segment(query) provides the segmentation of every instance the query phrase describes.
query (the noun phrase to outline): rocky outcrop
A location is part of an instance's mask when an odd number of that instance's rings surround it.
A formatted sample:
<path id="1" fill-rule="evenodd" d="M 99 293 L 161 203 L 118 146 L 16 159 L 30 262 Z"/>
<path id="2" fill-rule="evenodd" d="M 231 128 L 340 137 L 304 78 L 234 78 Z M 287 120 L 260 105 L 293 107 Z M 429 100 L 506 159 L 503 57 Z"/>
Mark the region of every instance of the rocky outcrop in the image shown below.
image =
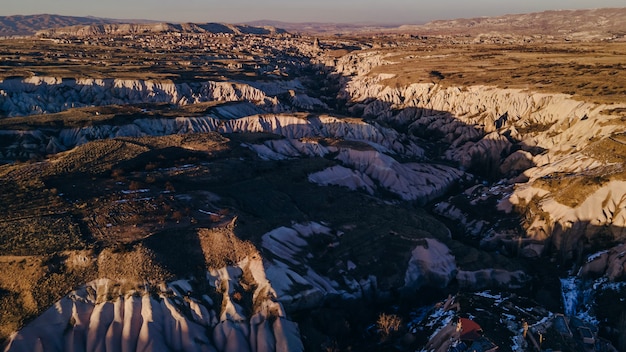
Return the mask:
<path id="1" fill-rule="evenodd" d="M 452 280 L 456 280 L 460 288 L 468 290 L 478 290 L 490 288 L 522 288 L 531 278 L 521 270 L 514 271 L 489 268 L 469 271 L 459 268 L 455 258 L 445 244 L 433 239 L 426 239 L 423 245 L 419 245 L 413 250 L 405 276 L 405 288 L 413 290 L 425 286 L 443 288 L 448 286 Z"/>
<path id="2" fill-rule="evenodd" d="M 323 186 L 332 185 L 347 187 L 352 190 L 362 189 L 369 194 L 373 195 L 374 193 L 375 185 L 371 178 L 370 178 L 365 174 L 359 171 L 340 166 L 334 166 L 322 171 L 311 174 L 307 177 L 309 181 Z"/>
<path id="3" fill-rule="evenodd" d="M 611 181 L 597 186 L 597 190 L 586 195 L 579 204 L 573 205 L 562 204 L 556 199 L 559 189 L 552 195 L 548 190 L 526 187 L 513 194 L 509 200 L 514 204 L 518 205 L 522 203 L 527 204 L 541 198 L 541 214 L 534 215 L 527 230 L 527 235 L 532 238 L 542 240 L 550 237 L 552 246 L 557 249 L 564 259 L 577 259 L 582 252 L 594 247 L 605 247 L 617 241 L 622 241 L 626 236 L 626 214 L 623 210 L 626 206 L 626 181 Z M 579 192 L 583 192 L 582 188 Z"/>
<path id="4" fill-rule="evenodd" d="M 274 300 L 276 294 L 266 277 L 262 261 L 258 258 L 247 258 L 235 266 L 227 267 L 207 273 L 207 281 L 214 290 L 211 295 L 194 292 L 194 287 L 189 281 L 183 280 L 172 282 L 155 293 L 136 288 L 125 291 L 121 288 L 133 284 L 105 279 L 93 281 L 66 296 L 11 338 L 5 351 L 70 350 L 139 351 L 302 351 L 303 347 L 297 325 L 286 318 L 281 304 Z M 241 281 L 252 280 L 255 288 L 250 298 L 251 302 L 243 303 Z M 250 304 L 253 310 L 248 315 L 244 311 L 242 304 Z M 242 278 L 244 270 L 248 273 L 246 279 Z"/>
<path id="5" fill-rule="evenodd" d="M 317 237 L 325 237 L 332 238 L 336 236 L 335 232 L 328 227 L 316 222 L 304 224 L 296 224 L 291 227 L 280 227 L 265 234 L 262 238 L 262 248 L 268 256 L 267 276 L 277 293 L 278 300 L 289 310 L 296 310 L 312 308 L 318 306 L 330 296 L 349 298 L 361 297 L 361 284 L 356 280 L 345 275 L 342 279 L 329 277 L 324 273 L 316 272 L 312 267 L 315 254 L 305 255 L 310 241 L 315 241 Z"/>
<path id="6" fill-rule="evenodd" d="M 255 111 L 244 104 L 221 108 L 205 117 L 154 118 L 136 118 L 132 123 L 119 125 L 101 124 L 72 128 L 28 130 L 5 130 L 0 132 L 5 136 L 5 146 L 0 153 L 7 159 L 19 157 L 20 149 L 26 157 L 29 153 L 48 153 L 71 148 L 93 140 L 123 137 L 158 136 L 176 134 L 209 132 L 213 131 L 223 133 L 263 132 L 276 134 L 291 139 L 314 137 L 356 140 L 371 144 L 381 151 L 419 158 L 423 153 L 422 149 L 392 129 L 354 119 L 340 118 L 326 115 L 309 117 L 297 114 L 263 115 L 246 116 L 246 112 Z"/>
<path id="7" fill-rule="evenodd" d="M 420 204 L 424 204 L 431 200 L 441 196 L 453 185 L 466 175 L 455 168 L 443 165 L 415 162 L 400 162 L 393 157 L 397 150 L 404 151 L 396 153 L 402 155 L 421 154 L 421 150 L 416 148 L 404 146 L 391 137 L 377 138 L 378 132 L 373 134 L 350 133 L 352 138 L 368 143 L 364 145 L 356 145 L 352 147 L 348 144 L 330 145 L 326 146 L 314 140 L 289 138 L 284 140 L 272 140 L 259 144 L 248 145 L 251 149 L 255 150 L 261 158 L 279 160 L 303 156 L 322 156 L 335 155 L 334 159 L 341 162 L 343 166 L 334 166 L 322 171 L 309 175 L 309 181 L 323 185 L 337 185 L 347 187 L 353 190 L 362 189 L 371 194 L 383 190 L 395 194 L 401 199 L 408 201 L 415 201 Z M 344 128 L 336 128 L 331 136 L 335 137 L 346 132 L 349 125 Z M 382 129 L 378 131 L 386 134 L 390 129 Z M 385 145 L 380 145 L 375 141 L 379 141 Z M 395 130 L 390 136 L 396 135 Z M 393 148 L 389 150 L 386 146 Z"/>
<path id="8" fill-rule="evenodd" d="M 350 112 L 395 126 L 399 130 L 406 130 L 412 138 L 441 143 L 435 156 L 457 163 L 461 168 L 486 179 L 516 185 L 510 190 L 466 195 L 467 201 L 453 201 L 439 202 L 435 211 L 439 214 L 461 223 L 470 234 L 479 237 L 492 236 L 484 244 L 498 249 L 492 240 L 496 239 L 500 244 L 515 240 L 515 234 L 499 232 L 494 221 L 461 206 L 498 203 L 498 209 L 509 214 L 514 210 L 524 213 L 526 233 L 518 241 L 522 247 L 520 253 L 531 256 L 544 254 L 543 242 L 550 239 L 550 248 L 566 259 L 580 258 L 582 252 L 596 245 L 605 246 L 624 237 L 624 226 L 621 212 L 623 171 L 615 164 L 619 158 L 610 158 L 603 154 L 607 146 L 596 141 L 612 138 L 626 132 L 626 128 L 615 111 L 624 108 L 623 104 L 605 105 L 579 101 L 566 94 L 548 94 L 516 89 L 503 89 L 489 86 L 447 87 L 436 84 L 411 84 L 402 87 L 386 86 L 383 81 L 395 76 L 385 73 L 384 66 L 389 60 L 388 55 L 372 52 L 348 55 L 334 63 L 338 71 L 351 75 L 343 78 L 343 88 L 338 97 L 348 102 Z M 549 186 L 550 182 L 537 182 L 542 179 L 559 179 L 562 175 L 575 176 L 588 179 L 587 184 L 598 184 L 580 191 L 576 198 L 581 198 L 579 204 L 567 206 L 565 191 Z M 608 146 L 615 150 L 621 148 L 619 139 Z M 531 202 L 538 211 L 526 211 Z M 375 75 L 370 72 L 374 66 L 381 73 Z M 534 187 L 534 183 L 542 183 L 543 187 Z"/>
<path id="9" fill-rule="evenodd" d="M 411 253 L 411 255 L 405 275 L 405 288 L 416 289 L 425 286 L 438 287 L 442 288 L 447 286 L 457 274 L 457 269 L 455 259 L 446 245 L 434 239 L 426 239 L 423 245 L 416 246 Z"/>
<path id="10" fill-rule="evenodd" d="M 403 200 L 416 201 L 422 205 L 442 195 L 463 176 L 463 172 L 449 166 L 423 163 L 401 163 L 389 156 L 376 151 L 365 151 L 350 149 L 340 149 L 337 159 L 372 179 L 381 187 L 397 195 Z"/>
<path id="11" fill-rule="evenodd" d="M 276 97 L 271 97 L 261 90 L 244 83 L 226 82 L 182 83 L 178 84 L 170 81 L 156 81 L 115 79 L 67 78 L 33 76 L 28 78 L 20 79 L 8 79 L 0 82 L 0 114 L 8 116 L 16 116 L 59 112 L 75 107 L 134 104 L 143 103 L 167 103 L 179 105 L 186 105 L 209 101 L 244 101 L 253 102 L 258 106 L 269 112 L 279 112 L 285 110 Z"/>
<path id="12" fill-rule="evenodd" d="M 289 310 L 296 310 L 315 307 L 329 299 L 340 297 L 344 299 L 379 297 L 386 297 L 389 293 L 377 284 L 384 279 L 374 274 L 364 277 L 358 277 L 358 267 L 351 261 L 335 263 L 341 270 L 331 269 L 327 274 L 313 269 L 320 253 L 311 249 L 311 243 L 319 243 L 323 237 L 329 244 L 324 251 L 331 250 L 338 243 L 341 233 L 319 223 L 312 222 L 274 229 L 263 236 L 262 247 L 268 255 L 266 266 L 267 276 L 276 291 L 278 300 Z M 399 280 L 394 287 L 388 287 L 387 290 L 396 290 L 410 294 L 416 290 L 425 287 L 446 288 L 454 279 L 465 289 L 481 289 L 498 287 L 505 288 L 520 288 L 528 282 L 529 278 L 523 271 L 510 271 L 502 269 L 485 269 L 470 271 L 459 269 L 455 257 L 444 243 L 435 239 L 427 238 L 421 240 L 411 249 L 407 249 L 409 260 L 405 264 L 403 280 Z"/>
<path id="13" fill-rule="evenodd" d="M 584 278 L 593 278 L 603 276 L 607 278 L 611 281 L 622 281 L 626 276 L 626 244 L 621 244 L 614 247 L 588 256 L 586 261 L 582 266 L 578 274 L 580 276 Z"/>

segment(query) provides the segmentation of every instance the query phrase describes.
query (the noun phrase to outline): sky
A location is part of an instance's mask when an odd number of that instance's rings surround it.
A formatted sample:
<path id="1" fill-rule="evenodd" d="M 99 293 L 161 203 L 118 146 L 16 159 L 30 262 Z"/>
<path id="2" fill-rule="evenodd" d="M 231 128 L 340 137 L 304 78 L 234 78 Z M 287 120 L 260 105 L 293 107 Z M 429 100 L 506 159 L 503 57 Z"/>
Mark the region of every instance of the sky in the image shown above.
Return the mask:
<path id="1" fill-rule="evenodd" d="M 1 0 L 5 3 L 0 6 L 0 16 L 40 14 L 46 13 L 73 16 L 90 16 L 123 19 L 144 19 L 174 22 L 219 22 L 236 23 L 263 19 L 290 22 L 380 23 L 397 24 L 408 24 L 421 23 L 437 19 L 467 18 L 560 9 L 580 9 L 610 7 L 626 7 L 626 1 L 622 0 L 439 0 L 303 0 Z"/>

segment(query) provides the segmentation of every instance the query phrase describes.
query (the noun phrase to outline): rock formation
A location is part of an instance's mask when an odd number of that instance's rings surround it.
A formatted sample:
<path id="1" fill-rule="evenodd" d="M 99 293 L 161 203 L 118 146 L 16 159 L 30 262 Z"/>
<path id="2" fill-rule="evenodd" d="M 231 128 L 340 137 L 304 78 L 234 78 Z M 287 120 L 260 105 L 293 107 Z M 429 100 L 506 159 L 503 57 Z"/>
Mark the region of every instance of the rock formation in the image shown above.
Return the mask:
<path id="1" fill-rule="evenodd" d="M 179 105 L 185 105 L 211 101 L 243 101 L 252 102 L 267 111 L 281 112 L 285 109 L 275 97 L 269 96 L 261 90 L 244 83 L 224 82 L 207 82 L 198 84 L 188 83 L 176 84 L 170 81 L 153 81 L 110 79 L 99 79 L 43 77 L 33 77 L 22 79 L 10 79 L 0 82 L 0 112 L 8 116 L 15 116 L 59 112 L 75 107 L 133 104 L 144 103 L 167 103 Z M 273 94 L 279 94 L 280 90 L 274 89 Z"/>
<path id="2" fill-rule="evenodd" d="M 354 54 L 341 58 L 336 65 L 338 71 L 353 76 L 344 79 L 345 90 L 339 96 L 350 103 L 352 111 L 361 111 L 363 115 L 396 126 L 408 129 L 411 135 L 422 138 L 436 137 L 439 141 L 445 141 L 448 147 L 441 155 L 447 160 L 457 162 L 461 167 L 487 179 L 511 178 L 506 182 L 517 184 L 510 192 L 493 192 L 500 209 L 508 213 L 515 207 L 523 213 L 530 202 L 537 205 L 541 213 L 527 214 L 526 238 L 542 241 L 550 239 L 552 248 L 567 260 L 576 258 L 576 251 L 588 251 L 592 244 L 601 245 L 593 239 L 608 226 L 611 241 L 623 240 L 622 192 L 621 169 L 599 152 L 597 143 L 610 143 L 618 146 L 626 127 L 621 123 L 619 115 L 607 113 L 625 105 L 594 104 L 577 100 L 565 94 L 548 94 L 484 86 L 460 87 L 443 87 L 436 84 L 411 84 L 405 87 L 393 88 L 379 83 L 390 76 L 384 73 L 373 77 L 367 73 L 374 67 L 384 66 L 387 61 L 384 55 L 370 53 Z M 590 189 L 577 204 L 564 204 L 557 195 L 567 190 L 550 188 L 548 180 L 559 177 L 565 175 L 595 178 L 597 185 Z M 440 202 L 438 213 L 464 223 L 470 233 L 485 235 L 492 228 L 481 219 L 467 219 L 458 208 Z M 599 142 L 605 136 L 615 136 Z M 523 242 L 535 246 L 534 242 Z"/>
<path id="3" fill-rule="evenodd" d="M 155 293 L 140 288 L 124 289 L 129 283 L 102 279 L 89 283 L 67 295 L 19 332 L 12 336 L 6 351 L 70 350 L 133 351 L 303 351 L 297 326 L 286 318 L 282 305 L 273 299 L 276 295 L 265 275 L 261 259 L 248 258 L 234 266 L 226 267 L 207 273 L 207 280 L 214 289 L 212 297 L 195 293 L 191 282 L 184 280 L 175 281 Z M 241 293 L 242 270 L 249 272 L 256 288 L 250 302 L 242 302 Z M 250 303 L 255 309 L 246 315 L 241 305 Z"/>

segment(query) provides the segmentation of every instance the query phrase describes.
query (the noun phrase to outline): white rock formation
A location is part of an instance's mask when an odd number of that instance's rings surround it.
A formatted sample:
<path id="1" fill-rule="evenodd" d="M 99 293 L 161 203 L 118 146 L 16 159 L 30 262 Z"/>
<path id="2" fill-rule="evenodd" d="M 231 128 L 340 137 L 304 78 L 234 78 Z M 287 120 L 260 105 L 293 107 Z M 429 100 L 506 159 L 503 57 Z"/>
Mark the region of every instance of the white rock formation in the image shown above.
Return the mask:
<path id="1" fill-rule="evenodd" d="M 503 89 L 488 86 L 446 87 L 435 84 L 412 84 L 402 87 L 385 86 L 381 81 L 394 76 L 386 74 L 371 74 L 372 69 L 389 63 L 386 54 L 369 51 L 349 55 L 327 65 L 334 65 L 337 72 L 344 73 L 343 89 L 338 97 L 347 100 L 351 110 L 406 129 L 414 135 L 446 142 L 448 146 L 442 155 L 447 159 L 459 163 L 462 168 L 472 168 L 487 175 L 496 174 L 512 177 L 511 182 L 520 182 L 513 191 L 501 194 L 500 209 L 509 212 L 513 210 L 513 205 L 523 205 L 535 198 L 541 212 L 531 214 L 527 232 L 528 246 L 538 246 L 537 242 L 552 237 L 554 246 L 568 258 L 572 258 L 575 250 L 580 250 L 580 242 L 591 240 L 606 226 L 615 240 L 624 240 L 622 201 L 624 186 L 618 181 L 605 182 L 581 204 L 574 209 L 558 203 L 547 191 L 532 187 L 533 181 L 541 177 L 568 174 L 602 175 L 609 162 L 597 159 L 584 149 L 598 140 L 626 132 L 626 128 L 619 115 L 607 111 L 625 108 L 625 104 L 604 105 L 580 101 L 566 94 L 549 94 L 517 89 Z M 441 202 L 437 211 L 465 224 L 475 234 L 487 231 L 480 219 L 468 219 L 463 212 L 447 203 Z"/>
<path id="2" fill-rule="evenodd" d="M 359 171 L 340 166 L 334 166 L 322 171 L 311 174 L 308 177 L 308 181 L 325 186 L 330 185 L 334 185 L 346 187 L 352 190 L 361 189 L 370 194 L 374 194 L 375 184 L 367 175 Z"/>
<path id="3" fill-rule="evenodd" d="M 560 203 L 550 196 L 548 191 L 530 187 L 521 189 L 511 197 L 510 201 L 514 204 L 531 201 L 532 197 L 543 197 L 541 204 L 541 209 L 550 215 L 550 219 L 544 219 L 537 216 L 529 229 L 528 236 L 541 239 L 551 236 L 555 247 L 572 256 L 571 252 L 579 249 L 581 241 L 585 243 L 594 242 L 594 235 L 607 232 L 616 240 L 622 240 L 626 238 L 626 181 L 611 181 L 598 186 L 597 190 L 589 195 L 584 201 L 575 207 L 571 207 Z"/>
<path id="4" fill-rule="evenodd" d="M 426 285 L 434 287 L 446 287 L 457 274 L 457 268 L 454 256 L 450 252 L 449 248 L 445 244 L 433 239 L 426 239 L 424 245 L 418 245 L 412 252 L 405 275 L 405 287 L 416 289 Z"/>
<path id="5" fill-rule="evenodd" d="M 462 289 L 475 290 L 498 287 L 507 288 L 521 288 L 528 282 L 529 278 L 527 274 L 520 270 L 516 271 L 489 268 L 471 271 L 459 269 L 454 256 L 446 245 L 434 239 L 425 239 L 423 244 L 416 246 L 411 255 L 405 275 L 405 288 L 414 290 L 425 286 L 445 288 L 454 278 Z"/>
<path id="6" fill-rule="evenodd" d="M 381 187 L 398 195 L 402 200 L 414 201 L 423 204 L 435 198 L 443 195 L 464 173 L 454 168 L 442 165 L 419 163 L 400 163 L 392 157 L 376 151 L 364 151 L 346 148 L 340 150 L 337 159 L 350 166 L 378 183 Z"/>
<path id="7" fill-rule="evenodd" d="M 119 79 L 65 78 L 32 76 L 28 78 L 20 79 L 7 79 L 0 82 L 0 113 L 9 116 L 15 116 L 58 112 L 74 107 L 134 104 L 141 103 L 168 103 L 180 105 L 185 105 L 209 101 L 244 101 L 253 102 L 258 106 L 269 112 L 280 112 L 286 109 L 277 99 L 256 88 L 244 83 L 207 81 L 203 83 L 182 83 L 178 84 L 168 81 L 132 80 Z"/>
<path id="8" fill-rule="evenodd" d="M 103 124 L 57 130 L 35 131 L 10 130 L 0 131 L 5 140 L 14 140 L 12 145 L 0 151 L 0 157 L 11 158 L 19 155 L 14 154 L 22 150 L 34 153 L 40 153 L 66 150 L 93 140 L 120 137 L 159 136 L 174 134 L 209 132 L 213 131 L 223 133 L 264 132 L 278 134 L 290 139 L 310 137 L 325 137 L 360 141 L 368 143 L 382 151 L 408 156 L 419 157 L 423 154 L 423 150 L 413 143 L 399 135 L 395 130 L 374 124 L 370 124 L 354 119 L 345 119 L 325 115 L 307 118 L 296 114 L 264 115 L 256 115 L 240 117 L 250 107 L 244 104 L 240 104 L 219 109 L 216 115 L 227 115 L 226 119 L 211 115 L 200 117 L 181 117 L 173 119 L 155 118 L 139 118 L 126 125 L 111 125 Z"/>
<path id="9" fill-rule="evenodd" d="M 621 244 L 612 248 L 590 255 L 579 271 L 578 275 L 587 278 L 592 277 L 605 276 L 611 281 L 618 281 L 623 280 L 626 276 L 626 244 Z"/>
<path id="10" fill-rule="evenodd" d="M 265 234 L 262 238 L 262 247 L 269 257 L 267 268 L 267 276 L 276 291 L 279 301 L 289 309 L 299 309 L 316 307 L 327 295 L 343 296 L 349 298 L 358 295 L 358 290 L 351 292 L 347 287 L 340 288 L 339 283 L 313 270 L 310 265 L 311 255 L 305 255 L 308 251 L 308 239 L 314 236 L 325 235 L 332 235 L 331 229 L 319 223 L 312 222 L 305 224 L 296 224 L 291 227 L 280 227 Z"/>
<path id="11" fill-rule="evenodd" d="M 174 281 L 156 297 L 147 292 L 134 290 L 126 292 L 114 291 L 115 283 L 107 279 L 96 280 L 66 296 L 32 322 L 11 337 L 5 351 L 204 351 L 302 351 L 303 347 L 297 325 L 286 319 L 282 305 L 275 301 L 276 293 L 267 279 L 261 258 L 247 258 L 234 267 L 223 268 L 207 275 L 210 286 L 226 289 L 222 292 L 222 307 L 215 306 L 211 298 L 205 295 L 201 299 L 194 295 L 192 286 L 185 280 Z M 242 298 L 234 293 L 239 289 L 242 272 L 242 268 L 250 272 L 257 286 L 253 294 L 254 310 L 249 318 L 236 301 Z"/>

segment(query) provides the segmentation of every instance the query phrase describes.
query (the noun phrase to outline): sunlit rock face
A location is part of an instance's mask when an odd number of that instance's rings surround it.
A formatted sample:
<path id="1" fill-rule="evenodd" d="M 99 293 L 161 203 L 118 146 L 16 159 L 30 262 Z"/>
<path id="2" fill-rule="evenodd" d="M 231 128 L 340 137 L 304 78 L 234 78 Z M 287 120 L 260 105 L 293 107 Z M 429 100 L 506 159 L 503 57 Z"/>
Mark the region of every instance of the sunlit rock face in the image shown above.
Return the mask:
<path id="1" fill-rule="evenodd" d="M 265 275 L 265 270 L 259 258 L 247 258 L 234 266 L 208 272 L 206 279 L 213 291 L 203 294 L 196 293 L 193 288 L 197 281 L 179 280 L 149 292 L 141 288 L 124 289 L 129 283 L 100 279 L 74 291 L 56 303 L 39 317 L 11 337 L 5 351 L 45 351 L 52 350 L 75 351 L 303 351 L 298 325 L 286 319 L 282 305 L 275 300 L 276 294 Z M 247 299 L 242 294 L 242 284 L 254 284 L 255 289 Z"/>
<path id="2" fill-rule="evenodd" d="M 244 101 L 253 102 L 264 110 L 276 112 L 286 110 L 275 97 L 267 95 L 264 91 L 244 83 L 225 82 L 185 83 L 176 84 L 170 81 L 131 80 L 119 79 L 94 79 L 88 78 L 66 79 L 54 77 L 44 77 L 34 76 L 29 78 L 19 79 L 10 79 L 0 82 L 0 112 L 8 116 L 16 116 L 47 113 L 54 113 L 76 107 L 133 104 L 144 103 L 169 103 L 179 105 L 185 105 L 209 101 Z M 302 98 L 302 104 L 318 104 L 310 99 Z"/>
<path id="3" fill-rule="evenodd" d="M 553 250 L 566 260 L 580 260 L 581 253 L 598 246 L 606 246 L 625 238 L 622 207 L 623 189 L 623 172 L 616 157 L 607 156 L 606 151 L 620 149 L 621 136 L 626 130 L 619 114 L 610 112 L 624 108 L 623 104 L 597 104 L 577 100 L 566 94 L 548 94 L 516 89 L 503 89 L 489 86 L 445 87 L 435 84 L 411 84 L 401 87 L 389 87 L 382 82 L 395 76 L 383 73 L 376 75 L 370 73 L 374 67 L 382 68 L 390 62 L 384 54 L 370 52 L 350 54 L 342 58 L 335 64 L 336 70 L 346 74 L 339 97 L 347 101 L 352 112 L 408 130 L 410 136 L 446 142 L 446 147 L 439 157 L 458 163 L 461 168 L 494 182 L 501 181 L 515 186 L 504 192 L 493 189 L 471 203 L 475 206 L 489 198 L 498 203 L 498 210 L 510 213 L 514 210 L 525 217 L 523 251 L 525 256 L 538 256 Z M 492 235 L 493 220 L 468 217 L 471 212 L 456 202 L 440 202 L 435 210 L 438 214 L 460 222 L 475 236 L 492 236 L 488 243 L 512 240 L 510 235 Z M 579 194 L 574 197 L 568 195 L 568 182 L 549 181 L 562 179 L 564 175 L 573 179 L 577 177 L 594 186 L 581 187 Z M 526 211 L 531 205 L 540 209 L 540 213 Z M 551 239 L 548 248 L 539 243 Z"/>

